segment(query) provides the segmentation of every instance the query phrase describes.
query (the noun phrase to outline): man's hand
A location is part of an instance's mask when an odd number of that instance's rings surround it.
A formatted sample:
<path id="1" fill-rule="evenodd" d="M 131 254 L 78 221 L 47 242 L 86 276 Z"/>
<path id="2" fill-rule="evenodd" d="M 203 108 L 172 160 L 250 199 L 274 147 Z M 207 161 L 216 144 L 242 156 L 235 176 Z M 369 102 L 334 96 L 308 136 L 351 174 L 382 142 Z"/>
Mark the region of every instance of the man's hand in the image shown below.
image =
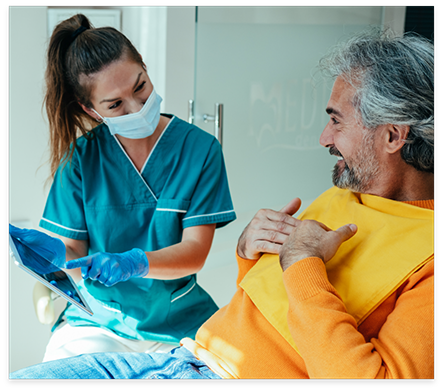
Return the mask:
<path id="1" fill-rule="evenodd" d="M 245 259 L 258 259 L 264 253 L 269 253 L 278 254 L 282 245 L 289 236 L 294 228 L 300 221 L 291 216 L 299 210 L 302 201 L 298 198 L 295 198 L 282 209 L 279 212 L 268 209 L 260 209 L 244 230 L 239 239 L 237 250 L 239 256 Z"/>
<path id="2" fill-rule="evenodd" d="M 342 243 L 354 236 L 357 231 L 357 226 L 353 224 L 349 224 L 341 227 L 334 231 L 330 229 L 322 223 L 312 220 L 300 221 L 297 226 L 283 245 L 280 251 L 280 262 L 283 272 L 294 263 L 308 257 L 317 257 L 323 260 L 325 263 L 333 257 Z"/>

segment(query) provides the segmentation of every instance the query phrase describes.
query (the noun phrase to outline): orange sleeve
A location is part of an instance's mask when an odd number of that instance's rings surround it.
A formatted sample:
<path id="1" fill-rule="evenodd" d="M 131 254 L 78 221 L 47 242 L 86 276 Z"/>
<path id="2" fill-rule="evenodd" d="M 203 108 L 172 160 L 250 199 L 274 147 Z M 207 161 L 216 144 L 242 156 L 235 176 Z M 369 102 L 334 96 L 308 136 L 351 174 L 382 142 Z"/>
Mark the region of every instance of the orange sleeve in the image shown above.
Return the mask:
<path id="1" fill-rule="evenodd" d="M 398 297 L 394 308 L 382 325 L 376 338 L 366 341 L 364 336 L 358 329 L 355 319 L 348 313 L 338 293 L 328 280 L 325 266 L 320 258 L 306 258 L 289 267 L 283 274 L 284 282 L 289 298 L 288 325 L 294 340 L 305 363 L 310 378 L 433 378 L 433 280 L 433 260 L 417 272 L 395 293 Z"/>
<path id="2" fill-rule="evenodd" d="M 244 259 L 238 255 L 238 253 L 236 249 L 236 255 L 238 266 L 237 286 L 237 288 L 240 283 L 248 271 L 256 264 L 258 260 L 254 260 Z"/>

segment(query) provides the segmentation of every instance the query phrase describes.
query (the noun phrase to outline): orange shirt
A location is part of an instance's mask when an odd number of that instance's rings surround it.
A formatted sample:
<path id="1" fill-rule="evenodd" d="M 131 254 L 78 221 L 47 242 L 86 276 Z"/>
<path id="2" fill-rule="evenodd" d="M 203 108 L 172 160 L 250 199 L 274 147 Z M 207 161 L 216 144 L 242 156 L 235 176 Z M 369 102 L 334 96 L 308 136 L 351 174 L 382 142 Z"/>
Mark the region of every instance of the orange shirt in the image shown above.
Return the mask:
<path id="1" fill-rule="evenodd" d="M 318 258 L 307 258 L 289 267 L 282 275 L 289 300 L 288 324 L 290 330 L 298 330 L 292 334 L 300 356 L 261 314 L 245 292 L 239 287 L 230 303 L 215 313 L 199 330 L 194 341 L 185 338 L 181 343 L 208 364 L 210 368 L 223 377 L 244 378 L 389 378 L 434 378 L 434 356 L 434 305 L 433 298 L 434 276 L 434 260 L 429 262 L 416 272 L 358 326 L 352 316 L 347 313 L 342 300 L 328 280 L 324 263 Z M 237 256 L 239 271 L 237 282 L 238 284 L 256 261 L 243 259 Z M 433 210 L 433 201 L 418 201 L 409 203 Z"/>

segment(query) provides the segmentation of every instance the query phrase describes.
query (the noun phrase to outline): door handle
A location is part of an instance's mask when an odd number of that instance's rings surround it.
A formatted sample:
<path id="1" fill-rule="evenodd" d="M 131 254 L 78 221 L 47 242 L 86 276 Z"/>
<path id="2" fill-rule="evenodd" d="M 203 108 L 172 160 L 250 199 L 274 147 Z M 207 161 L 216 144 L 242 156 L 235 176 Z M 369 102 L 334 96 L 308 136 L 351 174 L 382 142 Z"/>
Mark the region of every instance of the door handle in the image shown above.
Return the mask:
<path id="1" fill-rule="evenodd" d="M 214 121 L 214 135 L 219 142 L 222 147 L 223 145 L 223 104 L 219 103 L 215 103 L 215 113 L 214 115 L 204 114 L 203 117 L 204 122 L 210 122 Z"/>
<path id="2" fill-rule="evenodd" d="M 203 119 L 205 123 L 214 121 L 214 135 L 219 142 L 222 147 L 224 145 L 222 144 L 223 138 L 223 104 L 217 103 L 215 105 L 215 115 L 203 114 Z M 189 99 L 188 104 L 188 123 L 193 124 L 195 120 L 194 111 L 194 101 Z"/>
<path id="3" fill-rule="evenodd" d="M 188 123 L 193 124 L 194 124 L 194 102 L 193 100 L 189 100 L 188 103 Z"/>

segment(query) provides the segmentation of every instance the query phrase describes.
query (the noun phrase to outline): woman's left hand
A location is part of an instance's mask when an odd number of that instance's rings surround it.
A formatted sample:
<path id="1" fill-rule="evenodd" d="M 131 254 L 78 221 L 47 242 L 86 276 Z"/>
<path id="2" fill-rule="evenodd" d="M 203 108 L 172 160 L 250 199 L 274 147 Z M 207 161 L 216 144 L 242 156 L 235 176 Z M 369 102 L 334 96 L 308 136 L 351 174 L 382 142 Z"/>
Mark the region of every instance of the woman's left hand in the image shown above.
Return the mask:
<path id="1" fill-rule="evenodd" d="M 9 232 L 11 237 L 24 264 L 34 269 L 43 274 L 51 273 L 61 268 L 65 267 L 66 255 L 66 249 L 64 243 L 59 239 L 50 236 L 40 231 L 33 229 L 26 229 L 17 227 L 9 224 Z"/>
<path id="2" fill-rule="evenodd" d="M 127 252 L 116 254 L 101 252 L 70 261 L 66 263 L 66 269 L 73 269 L 81 267 L 82 277 L 85 279 L 89 278 L 93 280 L 97 280 L 108 287 L 122 281 L 126 281 L 133 277 L 143 277 L 147 275 L 149 271 L 149 264 L 145 251 L 135 248 Z"/>

